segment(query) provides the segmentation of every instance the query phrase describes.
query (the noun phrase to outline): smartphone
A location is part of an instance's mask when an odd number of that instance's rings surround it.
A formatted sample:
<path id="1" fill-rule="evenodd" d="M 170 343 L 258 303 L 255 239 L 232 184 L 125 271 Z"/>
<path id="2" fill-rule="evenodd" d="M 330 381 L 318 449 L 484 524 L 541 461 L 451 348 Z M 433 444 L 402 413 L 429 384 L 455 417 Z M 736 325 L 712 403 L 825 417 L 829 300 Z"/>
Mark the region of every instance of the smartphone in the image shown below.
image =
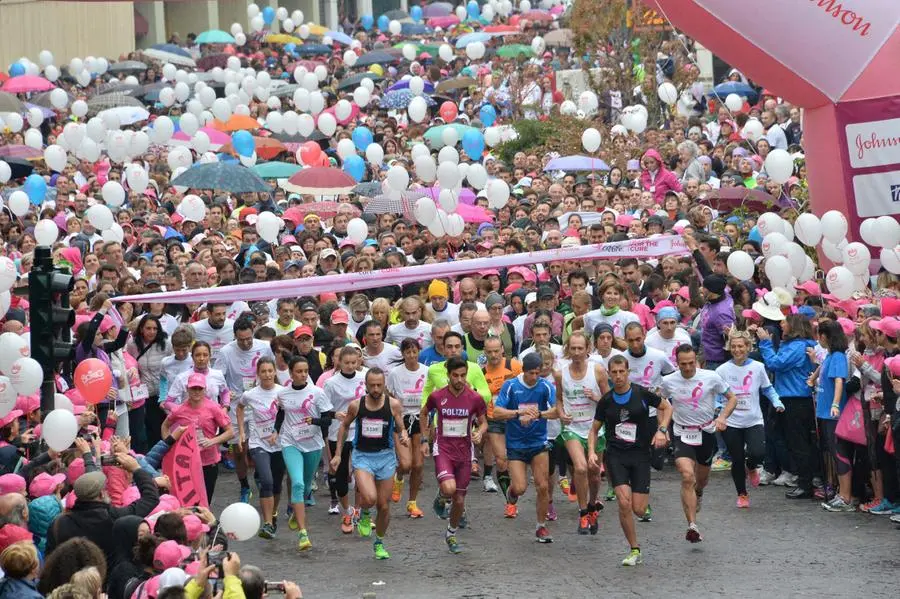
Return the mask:
<path id="1" fill-rule="evenodd" d="M 109 455 L 102 455 L 101 458 L 101 466 L 119 466 L 118 460 L 115 456 Z"/>
<path id="2" fill-rule="evenodd" d="M 283 582 L 272 582 L 266 581 L 264 584 L 264 593 L 285 593 L 285 586 Z"/>

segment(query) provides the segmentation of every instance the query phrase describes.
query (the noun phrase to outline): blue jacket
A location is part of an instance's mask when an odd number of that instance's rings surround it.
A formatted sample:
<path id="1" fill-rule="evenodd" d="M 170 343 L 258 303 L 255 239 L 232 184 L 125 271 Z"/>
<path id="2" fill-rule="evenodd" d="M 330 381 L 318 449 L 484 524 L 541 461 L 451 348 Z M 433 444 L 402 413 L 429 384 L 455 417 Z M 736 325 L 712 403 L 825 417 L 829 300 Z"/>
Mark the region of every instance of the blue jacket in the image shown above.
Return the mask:
<path id="1" fill-rule="evenodd" d="M 815 342 L 810 339 L 792 339 L 782 341 L 777 353 L 773 350 L 772 340 L 760 340 L 759 347 L 765 364 L 774 374 L 774 386 L 776 391 L 781 398 L 790 397 L 812 398 L 812 390 L 806 383 L 811 373 L 815 370 L 815 366 L 806 353 L 807 348 L 815 347 Z"/>
<path id="2" fill-rule="evenodd" d="M 4 578 L 0 582 L 0 599 L 43 599 L 41 593 L 37 591 L 37 585 L 36 581 L 32 581 L 20 579 Z"/>

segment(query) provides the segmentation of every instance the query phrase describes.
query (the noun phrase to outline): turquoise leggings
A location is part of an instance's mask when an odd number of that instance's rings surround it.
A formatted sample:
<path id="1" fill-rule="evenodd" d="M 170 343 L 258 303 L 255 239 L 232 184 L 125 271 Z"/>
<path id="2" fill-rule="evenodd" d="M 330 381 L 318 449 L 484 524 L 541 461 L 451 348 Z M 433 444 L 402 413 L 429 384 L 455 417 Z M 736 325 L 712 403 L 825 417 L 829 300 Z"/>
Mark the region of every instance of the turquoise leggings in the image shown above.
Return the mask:
<path id="1" fill-rule="evenodd" d="M 291 480 L 291 503 L 300 503 L 304 501 L 304 490 L 311 488 L 313 478 L 320 461 L 322 450 L 303 452 L 294 447 L 282 447 L 282 455 Z"/>

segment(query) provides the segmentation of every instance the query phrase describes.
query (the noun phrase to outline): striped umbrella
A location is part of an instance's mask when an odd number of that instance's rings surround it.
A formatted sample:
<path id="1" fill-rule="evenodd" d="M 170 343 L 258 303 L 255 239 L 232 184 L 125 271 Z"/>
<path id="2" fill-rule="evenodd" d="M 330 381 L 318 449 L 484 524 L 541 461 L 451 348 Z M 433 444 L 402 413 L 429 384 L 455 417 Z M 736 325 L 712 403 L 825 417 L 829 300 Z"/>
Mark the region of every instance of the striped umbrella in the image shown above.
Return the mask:
<path id="1" fill-rule="evenodd" d="M 87 102 L 89 109 L 89 114 L 95 114 L 107 109 L 127 106 L 138 107 L 143 107 L 143 103 L 138 99 L 125 94 L 113 93 L 91 97 Z"/>
<path id="2" fill-rule="evenodd" d="M 196 164 L 171 181 L 172 185 L 182 186 L 197 189 L 206 189 L 226 191 L 233 193 L 262 192 L 268 193 L 273 190 L 267 183 L 252 170 L 237 163 L 230 164 L 219 162 L 214 163 Z"/>
<path id="3" fill-rule="evenodd" d="M 8 145 L 0 145 L 0 156 L 5 157 L 16 158 L 28 160 L 37 160 L 43 158 L 43 152 L 39 149 L 32 148 L 32 147 L 20 144 L 10 144 Z"/>

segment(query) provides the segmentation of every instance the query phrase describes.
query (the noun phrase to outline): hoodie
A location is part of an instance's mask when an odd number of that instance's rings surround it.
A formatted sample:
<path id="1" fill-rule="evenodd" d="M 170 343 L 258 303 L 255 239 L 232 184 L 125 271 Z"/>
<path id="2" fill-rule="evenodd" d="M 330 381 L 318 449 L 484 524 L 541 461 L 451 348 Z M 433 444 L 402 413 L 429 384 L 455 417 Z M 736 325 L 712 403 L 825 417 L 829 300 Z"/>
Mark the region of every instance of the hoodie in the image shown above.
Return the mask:
<path id="1" fill-rule="evenodd" d="M 651 148 L 644 154 L 642 158 L 653 158 L 659 163 L 659 168 L 654 174 L 647 170 L 642 170 L 640 177 L 641 190 L 651 191 L 657 204 L 663 204 L 666 192 L 671 191 L 681 192 L 682 188 L 681 184 L 675 174 L 665 168 L 662 158 L 657 150 Z"/>
<path id="2" fill-rule="evenodd" d="M 811 373 L 815 370 L 815 366 L 809 358 L 806 349 L 815 347 L 816 343 L 810 339 L 796 339 L 782 340 L 779 349 L 776 354 L 771 339 L 760 340 L 759 347 L 765 366 L 774 372 L 774 386 L 776 391 L 781 398 L 812 398 L 812 389 L 807 384 L 807 380 Z"/>
<path id="3" fill-rule="evenodd" d="M 703 355 L 706 360 L 720 363 L 726 361 L 727 355 L 725 347 L 726 343 L 726 336 L 729 330 L 735 322 L 734 305 L 733 299 L 727 293 L 715 302 L 707 302 L 701 310 L 701 342 Z"/>

